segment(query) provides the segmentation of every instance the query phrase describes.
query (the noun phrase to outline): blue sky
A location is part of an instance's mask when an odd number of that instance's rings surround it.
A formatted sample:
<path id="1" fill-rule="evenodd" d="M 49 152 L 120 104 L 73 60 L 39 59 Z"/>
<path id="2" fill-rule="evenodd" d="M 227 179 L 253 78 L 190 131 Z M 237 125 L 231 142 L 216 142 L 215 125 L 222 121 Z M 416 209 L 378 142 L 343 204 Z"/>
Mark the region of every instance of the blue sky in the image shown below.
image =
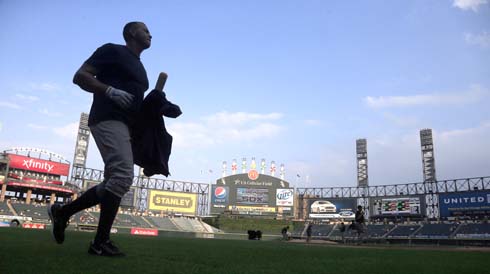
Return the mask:
<path id="1" fill-rule="evenodd" d="M 180 105 L 184 113 L 180 118 L 166 120 L 169 131 L 175 138 L 170 164 L 172 179 L 207 183 L 221 176 L 222 161 L 228 161 L 228 173 L 233 159 L 253 158 L 285 164 L 286 179 L 295 186 L 322 187 L 356 185 L 355 139 L 368 139 L 369 185 L 417 182 L 423 179 L 419 135 L 419 129 L 433 128 L 437 175 L 439 179 L 447 179 L 489 175 L 490 131 L 490 0 L 390 1 L 137 1 L 0 1 L 1 41 L 0 61 L 0 150 L 21 146 L 44 148 L 62 155 L 72 162 L 76 134 L 80 113 L 89 111 L 92 96 L 71 83 L 74 73 L 96 48 L 107 42 L 122 43 L 122 27 L 129 21 L 145 21 L 153 36 L 152 47 L 143 53 L 142 58 L 152 87 L 159 72 L 164 71 L 170 75 L 165 89 L 170 100 Z M 98 169 L 104 168 L 94 143 L 91 139 L 87 166 Z"/>

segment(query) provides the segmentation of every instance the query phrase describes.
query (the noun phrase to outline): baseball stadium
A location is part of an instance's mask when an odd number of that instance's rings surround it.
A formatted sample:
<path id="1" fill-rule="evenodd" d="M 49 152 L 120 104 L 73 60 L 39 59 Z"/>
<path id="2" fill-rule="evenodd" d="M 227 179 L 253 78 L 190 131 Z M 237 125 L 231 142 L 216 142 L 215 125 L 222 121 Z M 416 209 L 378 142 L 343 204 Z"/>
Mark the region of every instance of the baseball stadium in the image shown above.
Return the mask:
<path id="1" fill-rule="evenodd" d="M 442 180 L 437 178 L 431 129 L 421 129 L 420 134 L 424 182 L 369 185 L 367 139 L 356 140 L 357 166 L 357 185 L 350 187 L 322 187 L 294 188 L 284 179 L 285 167 L 281 164 L 276 176 L 276 164 L 273 160 L 268 167 L 264 158 L 258 164 L 254 158 L 248 163 L 244 157 L 239 168 L 235 158 L 228 172 L 227 161 L 223 162 L 223 175 L 211 184 L 145 177 L 142 172 L 134 177 L 131 189 L 123 198 L 111 234 L 128 252 L 128 260 L 118 261 L 117 266 L 102 257 L 88 263 L 86 249 L 81 249 L 97 228 L 100 212 L 97 207 L 77 213 L 70 220 L 67 230 L 67 242 L 62 246 L 55 245 L 50 236 L 51 225 L 47 211 L 49 204 L 71 202 L 89 188 L 103 181 L 104 171 L 86 167 L 88 142 L 90 134 L 87 124 L 87 114 L 82 113 L 72 163 L 61 155 L 40 148 L 18 147 L 4 149 L 0 159 L 0 245 L 3 254 L 0 273 L 289 273 L 358 273 L 360 268 L 364 273 L 488 273 L 490 244 L 490 176 Z M 357 207 L 362 206 L 366 223 L 362 231 L 352 225 Z"/>

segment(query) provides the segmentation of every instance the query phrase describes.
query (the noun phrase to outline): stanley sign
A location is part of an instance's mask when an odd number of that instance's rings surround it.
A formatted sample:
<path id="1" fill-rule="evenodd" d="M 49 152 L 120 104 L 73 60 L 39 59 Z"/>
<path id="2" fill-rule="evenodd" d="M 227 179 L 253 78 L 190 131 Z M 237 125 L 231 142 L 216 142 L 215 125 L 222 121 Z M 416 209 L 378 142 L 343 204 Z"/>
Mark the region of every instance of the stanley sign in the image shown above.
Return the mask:
<path id="1" fill-rule="evenodd" d="M 178 213 L 196 214 L 197 206 L 197 195 L 192 193 L 186 193 L 165 191 L 161 191 L 151 190 L 149 197 L 149 209 L 157 211 L 166 211 Z"/>

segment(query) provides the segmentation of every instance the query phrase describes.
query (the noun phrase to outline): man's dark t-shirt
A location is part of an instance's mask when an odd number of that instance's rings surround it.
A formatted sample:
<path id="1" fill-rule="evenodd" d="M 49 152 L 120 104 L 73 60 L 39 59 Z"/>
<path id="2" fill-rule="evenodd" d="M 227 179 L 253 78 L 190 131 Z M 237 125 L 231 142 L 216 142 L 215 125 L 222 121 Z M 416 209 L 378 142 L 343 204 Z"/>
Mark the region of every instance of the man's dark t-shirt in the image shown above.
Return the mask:
<path id="1" fill-rule="evenodd" d="M 138 56 L 133 53 L 125 46 L 108 43 L 97 49 L 85 63 L 94 67 L 98 71 L 96 78 L 103 83 L 125 91 L 133 95 L 134 99 L 129 109 L 125 110 L 121 108 L 117 105 L 103 93 L 94 93 L 93 100 L 88 122 L 89 125 L 94 125 L 101 121 L 110 120 L 118 120 L 124 122 L 128 125 L 132 125 L 137 113 L 140 108 L 144 97 L 144 93 L 149 87 L 146 71 Z"/>

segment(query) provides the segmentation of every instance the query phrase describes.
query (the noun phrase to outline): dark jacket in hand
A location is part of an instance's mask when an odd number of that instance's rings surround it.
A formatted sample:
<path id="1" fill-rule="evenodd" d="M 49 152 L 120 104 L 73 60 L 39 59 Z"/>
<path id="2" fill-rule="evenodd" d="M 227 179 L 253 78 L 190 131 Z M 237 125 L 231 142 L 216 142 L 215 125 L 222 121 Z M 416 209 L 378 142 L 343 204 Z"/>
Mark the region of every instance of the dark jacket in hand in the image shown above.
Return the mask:
<path id="1" fill-rule="evenodd" d="M 153 90 L 144 99 L 141 110 L 136 121 L 131 131 L 134 163 L 143 168 L 144 176 L 151 176 L 157 174 L 161 174 L 165 176 L 169 175 L 168 159 L 171 153 L 172 141 L 172 137 L 166 130 L 163 116 L 175 118 L 182 114 L 180 107 L 167 100 L 164 91 Z"/>

